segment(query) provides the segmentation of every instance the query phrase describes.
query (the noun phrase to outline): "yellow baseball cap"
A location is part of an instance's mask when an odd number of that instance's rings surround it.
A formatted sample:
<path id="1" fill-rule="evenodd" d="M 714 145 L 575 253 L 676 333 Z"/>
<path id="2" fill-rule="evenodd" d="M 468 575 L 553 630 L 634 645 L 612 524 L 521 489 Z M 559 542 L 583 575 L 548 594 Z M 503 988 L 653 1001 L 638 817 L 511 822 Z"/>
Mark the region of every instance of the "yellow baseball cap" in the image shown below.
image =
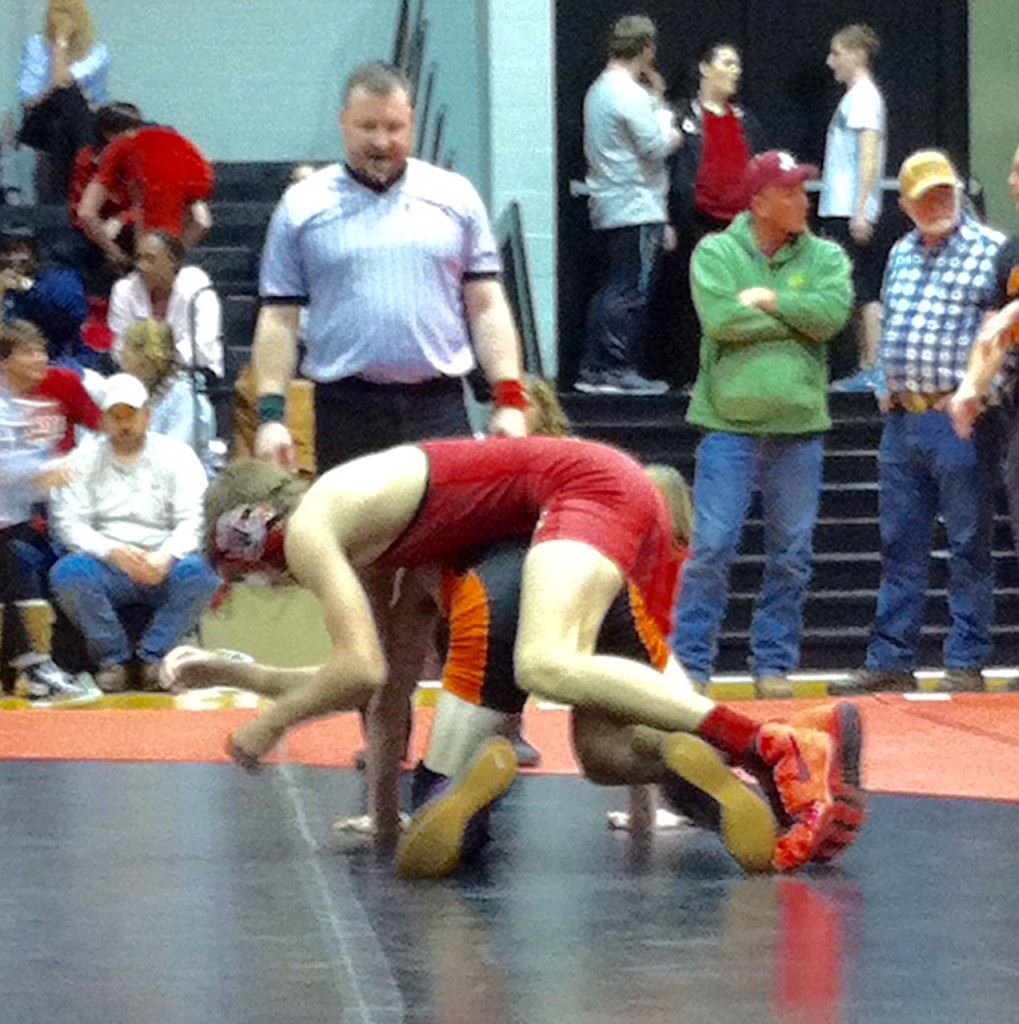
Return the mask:
<path id="1" fill-rule="evenodd" d="M 951 162 L 943 152 L 936 150 L 920 150 L 912 154 L 903 162 L 898 175 L 900 196 L 908 200 L 915 200 L 934 187 L 945 185 L 959 186 L 961 182 Z"/>

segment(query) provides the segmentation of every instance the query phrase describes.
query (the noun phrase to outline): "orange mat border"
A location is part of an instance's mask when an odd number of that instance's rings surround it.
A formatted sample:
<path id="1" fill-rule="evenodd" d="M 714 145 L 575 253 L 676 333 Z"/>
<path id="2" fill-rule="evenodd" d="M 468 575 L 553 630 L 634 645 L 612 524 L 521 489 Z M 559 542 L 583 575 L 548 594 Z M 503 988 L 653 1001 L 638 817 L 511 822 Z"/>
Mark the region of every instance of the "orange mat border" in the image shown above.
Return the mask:
<path id="1" fill-rule="evenodd" d="M 864 783 L 873 792 L 1019 801 L 1019 694 L 958 695 L 942 701 L 913 701 L 894 695 L 856 699 L 866 726 Z M 254 715 L 250 710 L 30 710 L 0 714 L 0 759 L 227 763 L 224 747 L 227 734 Z M 291 732 L 274 759 L 320 767 L 351 768 L 353 754 L 362 744 L 358 717 L 350 714 L 331 717 Z M 541 774 L 577 774 L 569 738 L 568 711 L 527 707 L 525 733 L 542 752 Z M 788 714 L 794 707 L 787 702 L 739 702 L 738 709 L 759 720 Z M 432 717 L 431 708 L 417 708 L 412 754 L 415 759 L 421 755 Z"/>

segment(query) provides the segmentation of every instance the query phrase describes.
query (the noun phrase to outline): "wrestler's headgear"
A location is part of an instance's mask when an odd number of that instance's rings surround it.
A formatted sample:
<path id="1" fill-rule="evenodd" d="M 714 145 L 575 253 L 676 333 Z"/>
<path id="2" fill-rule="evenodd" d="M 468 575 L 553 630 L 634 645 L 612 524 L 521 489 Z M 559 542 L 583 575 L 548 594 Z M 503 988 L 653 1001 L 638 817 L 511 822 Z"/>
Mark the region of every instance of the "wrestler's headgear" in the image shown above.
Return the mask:
<path id="1" fill-rule="evenodd" d="M 300 478 L 276 465 L 259 460 L 250 459 L 237 461 L 226 467 L 208 489 L 205 500 L 206 522 L 206 546 L 211 565 L 227 583 L 249 576 L 266 576 L 270 581 L 281 579 L 287 572 L 284 544 L 287 517 L 308 486 Z"/>
<path id="2" fill-rule="evenodd" d="M 260 574 L 272 578 L 283 575 L 287 568 L 284 551 L 285 516 L 266 505 L 250 505 L 242 504 L 222 513 L 216 521 L 210 559 L 217 572 L 227 581 Z"/>

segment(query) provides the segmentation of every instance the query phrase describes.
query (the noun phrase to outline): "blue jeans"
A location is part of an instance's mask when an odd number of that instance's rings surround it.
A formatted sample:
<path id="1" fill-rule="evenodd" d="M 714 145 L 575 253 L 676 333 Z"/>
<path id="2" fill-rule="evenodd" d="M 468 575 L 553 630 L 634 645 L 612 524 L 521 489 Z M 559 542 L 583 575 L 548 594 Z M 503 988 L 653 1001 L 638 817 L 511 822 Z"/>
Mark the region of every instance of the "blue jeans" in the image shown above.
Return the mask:
<path id="1" fill-rule="evenodd" d="M 949 548 L 948 600 L 951 623 L 943 654 L 945 668 L 980 668 L 989 654 L 994 588 L 992 555 L 993 485 L 998 447 L 989 422 L 979 421 L 972 441 L 958 439 L 946 414 L 932 410 L 919 415 L 896 411 L 886 414 L 879 453 L 882 574 L 875 624 L 866 659 L 866 668 L 884 670 L 912 670 L 922 625 L 935 519 L 939 513 L 944 522 Z"/>
<path id="2" fill-rule="evenodd" d="M 766 556 L 764 574 L 754 613 L 751 630 L 752 671 L 756 677 L 786 674 L 798 664 L 803 605 L 811 573 L 812 537 L 820 498 L 823 446 L 821 437 L 765 437 L 711 432 L 698 446 L 694 491 L 694 520 L 692 552 L 685 566 L 676 610 L 673 651 L 690 674 L 699 681 L 708 679 L 717 653 L 719 632 L 727 605 L 730 568 L 739 550 L 741 534 L 755 489 L 761 493 Z"/>
<path id="3" fill-rule="evenodd" d="M 153 587 L 135 583 L 121 569 L 81 552 L 62 557 L 50 570 L 50 583 L 54 596 L 64 612 L 84 636 L 91 656 L 100 667 L 127 663 L 132 656 L 127 635 L 117 613 L 118 608 L 131 604 L 142 604 L 154 608 L 154 614 L 138 645 L 137 655 L 143 662 L 156 663 L 194 625 L 221 583 L 206 560 L 195 554 L 175 561 L 162 584 Z"/>
<path id="4" fill-rule="evenodd" d="M 587 345 L 581 366 L 581 375 L 604 372 L 617 373 L 638 369 L 641 362 L 652 286 L 663 248 L 665 224 L 644 224 L 596 231 L 594 235 L 603 248 L 607 266 L 606 277 L 590 302 L 587 321 Z"/>

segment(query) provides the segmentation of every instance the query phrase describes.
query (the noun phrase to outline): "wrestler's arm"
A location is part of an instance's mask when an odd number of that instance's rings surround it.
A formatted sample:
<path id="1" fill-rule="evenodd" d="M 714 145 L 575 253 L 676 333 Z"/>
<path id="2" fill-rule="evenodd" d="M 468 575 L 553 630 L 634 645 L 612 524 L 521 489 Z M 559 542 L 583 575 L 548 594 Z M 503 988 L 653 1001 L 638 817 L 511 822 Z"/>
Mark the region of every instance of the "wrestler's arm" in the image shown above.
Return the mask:
<path id="1" fill-rule="evenodd" d="M 305 683 L 288 688 L 262 714 L 233 734 L 230 755 L 245 767 L 254 767 L 291 727 L 332 712 L 362 708 L 385 679 L 386 665 L 367 594 L 331 529 L 328 508 L 306 498 L 289 522 L 285 551 L 288 566 L 296 580 L 314 593 L 323 605 L 326 627 L 332 643 L 332 655 L 329 661 L 312 672 Z"/>

